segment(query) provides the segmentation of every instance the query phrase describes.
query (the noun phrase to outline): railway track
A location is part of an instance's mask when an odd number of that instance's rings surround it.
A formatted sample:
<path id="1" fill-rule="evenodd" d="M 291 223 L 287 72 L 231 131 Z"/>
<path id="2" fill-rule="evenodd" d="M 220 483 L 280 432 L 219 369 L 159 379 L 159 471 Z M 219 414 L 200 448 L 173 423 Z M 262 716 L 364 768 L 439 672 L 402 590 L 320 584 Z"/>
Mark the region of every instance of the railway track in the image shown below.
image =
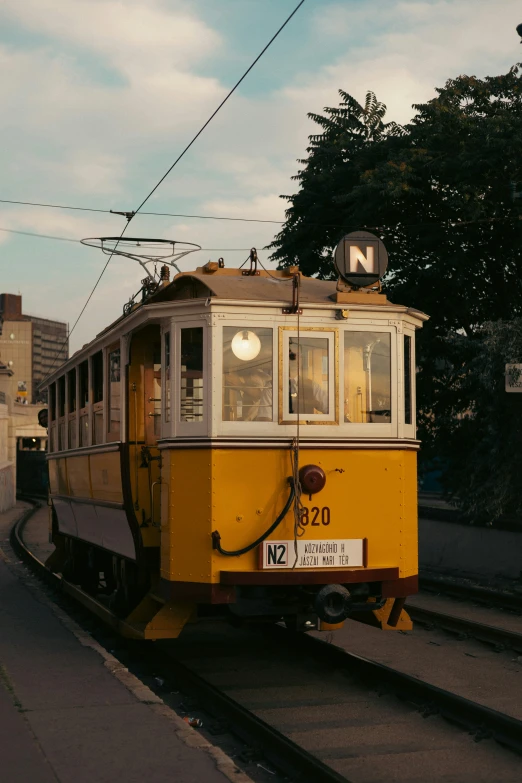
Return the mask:
<path id="1" fill-rule="evenodd" d="M 476 584 L 456 581 L 443 576 L 427 575 L 420 575 L 419 583 L 422 590 L 435 593 L 441 593 L 448 596 L 469 601 L 475 601 L 482 604 L 518 612 L 522 612 L 522 596 L 506 591 L 491 588 Z"/>
<path id="2" fill-rule="evenodd" d="M 295 780 L 325 783 L 355 780 L 380 780 L 379 765 L 398 754 L 433 751 L 433 734 L 438 735 L 441 748 L 454 741 L 477 757 L 493 755 L 496 770 L 503 752 L 490 743 L 478 745 L 469 739 L 493 739 L 518 754 L 522 754 L 522 721 L 371 660 L 352 654 L 316 637 L 294 634 L 277 625 L 264 633 L 224 628 L 218 624 L 213 630 L 196 628 L 174 642 L 156 643 L 153 652 L 156 670 L 159 666 L 167 679 L 171 677 L 244 741 L 257 748 L 280 770 Z M 13 528 L 11 536 L 12 547 L 40 576 L 87 605 L 106 620 L 107 608 L 57 575 L 52 575 L 24 543 L 22 530 L 35 509 L 31 509 Z M 479 780 L 468 761 L 465 774 L 454 776 L 455 780 Z M 458 725 L 468 733 L 456 732 L 445 721 Z M 423 622 L 436 622 L 435 613 L 430 617 L 424 612 Z M 423 780 L 439 780 L 424 769 Z M 511 780 L 507 773 L 491 780 Z M 430 717 L 428 733 L 422 717 Z M 372 732 L 376 743 L 367 748 Z M 368 776 L 369 766 L 378 776 Z M 117 629 L 118 619 L 113 618 L 112 626 Z M 477 769 L 485 768 L 481 759 Z M 509 645 L 519 642 L 510 638 Z"/>
<path id="3" fill-rule="evenodd" d="M 460 638 L 467 637 L 492 645 L 497 649 L 510 649 L 518 653 L 522 653 L 522 634 L 499 627 L 476 622 L 463 617 L 432 610 L 422 607 L 408 605 L 407 610 L 414 622 L 421 624 L 428 628 L 436 627 L 453 634 L 457 634 Z"/>

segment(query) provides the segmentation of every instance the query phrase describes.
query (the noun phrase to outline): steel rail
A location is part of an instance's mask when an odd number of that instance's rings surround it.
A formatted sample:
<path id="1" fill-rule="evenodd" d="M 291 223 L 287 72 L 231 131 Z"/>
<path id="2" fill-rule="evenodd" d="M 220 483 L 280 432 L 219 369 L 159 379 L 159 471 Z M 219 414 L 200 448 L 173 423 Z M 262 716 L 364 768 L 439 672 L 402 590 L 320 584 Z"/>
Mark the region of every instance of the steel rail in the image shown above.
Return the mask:
<path id="1" fill-rule="evenodd" d="M 247 743 L 261 748 L 267 759 L 283 772 L 293 776 L 297 773 L 299 781 L 313 783 L 350 783 L 350 781 L 306 751 L 283 734 L 214 686 L 187 666 L 162 650 L 154 650 L 154 658 L 167 667 L 191 693 L 196 695 L 210 712 L 230 722 L 231 732 Z M 97 601 L 86 593 L 68 582 L 60 575 L 52 573 L 38 557 L 32 553 L 23 540 L 23 530 L 27 521 L 41 506 L 37 505 L 27 511 L 11 528 L 10 540 L 12 549 L 47 582 L 67 593 L 93 611 L 106 622 L 109 610 L 100 604 L 101 611 L 97 611 Z M 116 616 L 111 624 L 116 630 L 119 622 Z"/>
<path id="2" fill-rule="evenodd" d="M 407 604 L 406 609 L 412 620 L 428 627 L 435 626 L 452 633 L 463 634 L 483 642 L 499 647 L 501 646 L 522 653 L 522 633 L 511 631 L 501 627 L 484 624 L 461 617 Z"/>
<path id="3" fill-rule="evenodd" d="M 228 722 L 233 733 L 248 744 L 261 748 L 263 753 L 270 762 L 281 771 L 303 783 L 308 780 L 312 783 L 351 783 L 348 779 L 337 772 L 294 742 L 281 732 L 269 724 L 191 669 L 189 665 L 183 663 L 164 651 L 159 651 L 158 656 L 164 659 L 164 663 L 172 669 L 173 664 L 183 686 L 189 685 L 191 693 L 195 694 L 207 710 Z"/>
<path id="4" fill-rule="evenodd" d="M 431 592 L 437 592 L 467 600 L 474 600 L 480 603 L 492 605 L 502 608 L 518 611 L 522 611 L 522 595 L 518 595 L 479 585 L 456 582 L 450 579 L 443 577 L 421 575 L 419 579 L 419 584 L 422 589 Z"/>
<path id="5" fill-rule="evenodd" d="M 522 754 L 522 721 L 415 677 L 377 662 L 359 656 L 320 639 L 302 634 L 291 634 L 280 626 L 271 631 L 285 637 L 288 643 L 299 648 L 301 654 L 306 651 L 332 666 L 356 676 L 374 688 L 378 685 L 387 687 L 400 698 L 415 704 L 427 714 L 438 713 L 447 720 L 464 728 L 479 738 L 493 738 L 500 744 L 519 754 Z"/>
<path id="6" fill-rule="evenodd" d="M 522 721 L 385 665 L 362 657 L 315 637 L 291 632 L 281 626 L 272 626 L 268 632 L 280 645 L 297 649 L 301 655 L 306 652 L 331 666 L 354 675 L 373 689 L 377 686 L 387 688 L 401 699 L 417 705 L 424 714 L 439 714 L 448 721 L 464 728 L 479 739 L 491 738 L 518 754 L 522 754 Z M 347 783 L 346 779 L 217 688 L 188 666 L 162 650 L 158 655 L 171 667 L 175 666 L 183 683 L 189 683 L 190 689 L 196 692 L 203 702 L 231 721 L 234 733 L 250 742 L 258 743 L 270 760 L 285 771 L 299 769 L 304 779 L 319 783 Z M 52 574 L 28 548 L 22 538 L 23 528 L 31 514 L 26 514 L 12 527 L 11 540 L 14 549 L 49 581 L 59 580 L 62 586 L 69 584 L 58 575 Z M 80 600 L 82 591 L 75 588 L 71 594 Z M 84 593 L 92 602 L 96 600 Z"/>

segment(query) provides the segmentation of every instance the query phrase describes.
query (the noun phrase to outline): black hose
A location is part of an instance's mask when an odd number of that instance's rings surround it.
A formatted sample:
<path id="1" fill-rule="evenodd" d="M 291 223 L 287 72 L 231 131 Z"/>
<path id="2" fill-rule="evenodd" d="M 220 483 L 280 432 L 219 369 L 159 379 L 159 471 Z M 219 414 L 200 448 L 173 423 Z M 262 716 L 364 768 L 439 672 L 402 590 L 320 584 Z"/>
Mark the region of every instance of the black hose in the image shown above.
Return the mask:
<path id="1" fill-rule="evenodd" d="M 251 544 L 241 549 L 234 551 L 227 551 L 221 547 L 221 536 L 217 530 L 212 532 L 213 549 L 217 549 L 220 554 L 227 556 L 238 556 L 249 552 L 261 543 L 277 528 L 288 512 L 295 497 L 295 488 L 293 478 L 289 477 L 288 481 L 290 485 L 290 493 L 286 503 L 283 509 L 274 522 L 258 539 Z"/>

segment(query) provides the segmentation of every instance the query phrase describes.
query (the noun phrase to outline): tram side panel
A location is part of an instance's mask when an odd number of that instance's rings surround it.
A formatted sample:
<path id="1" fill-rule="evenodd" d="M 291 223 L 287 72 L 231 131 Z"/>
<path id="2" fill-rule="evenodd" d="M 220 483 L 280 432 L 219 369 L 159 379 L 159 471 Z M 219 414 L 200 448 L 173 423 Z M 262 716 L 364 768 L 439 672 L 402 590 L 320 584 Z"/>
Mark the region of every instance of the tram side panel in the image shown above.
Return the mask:
<path id="1" fill-rule="evenodd" d="M 171 449 L 162 451 L 162 474 L 167 477 L 162 496 L 161 561 L 161 577 L 169 582 L 210 584 L 213 580 L 212 573 L 211 527 L 212 521 L 212 451 L 208 449 L 179 450 Z"/>
<path id="2" fill-rule="evenodd" d="M 134 561 L 137 555 L 134 537 L 125 508 L 123 488 L 120 450 L 107 453 L 103 452 L 49 459 L 49 472 L 51 496 L 57 519 L 58 530 L 62 535 L 69 536 Z"/>

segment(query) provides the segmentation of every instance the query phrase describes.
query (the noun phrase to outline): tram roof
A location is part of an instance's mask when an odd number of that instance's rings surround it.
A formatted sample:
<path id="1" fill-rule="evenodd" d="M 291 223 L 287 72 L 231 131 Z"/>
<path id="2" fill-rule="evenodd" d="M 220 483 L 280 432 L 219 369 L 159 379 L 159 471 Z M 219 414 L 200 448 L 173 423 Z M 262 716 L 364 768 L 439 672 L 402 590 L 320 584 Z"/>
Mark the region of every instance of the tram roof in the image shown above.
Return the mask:
<path id="1" fill-rule="evenodd" d="M 165 284 L 144 302 L 136 305 L 132 312 L 136 313 L 149 303 L 215 298 L 219 300 L 255 301 L 288 305 L 292 303 L 292 282 L 295 272 L 287 270 L 260 270 L 254 274 L 235 268 L 217 268 L 217 264 L 210 263 L 193 271 L 180 273 L 169 283 Z M 366 308 L 388 308 L 392 310 L 406 312 L 422 323 L 429 317 L 415 308 L 395 304 L 389 301 L 384 294 L 373 291 L 345 293 L 337 289 L 337 280 L 322 280 L 306 277 L 300 274 L 299 302 L 301 305 L 314 304 L 335 308 L 354 305 L 357 309 Z M 63 373 L 63 366 L 73 364 L 102 337 L 126 320 L 127 316 L 123 315 L 107 326 L 91 341 L 78 350 L 60 367 L 46 378 L 46 386 L 53 382 L 58 374 Z"/>
<path id="2" fill-rule="evenodd" d="M 209 271 L 205 267 L 177 275 L 171 283 L 149 299 L 154 302 L 182 299 L 214 297 L 218 299 L 229 300 L 280 302 L 284 303 L 292 299 L 292 276 L 286 272 L 277 270 L 271 271 L 260 270 L 258 274 L 243 274 L 243 270 L 228 268 Z M 332 304 L 336 301 L 337 287 L 337 280 L 321 280 L 300 275 L 299 299 L 301 304 Z M 378 304 L 393 306 L 382 294 Z"/>

